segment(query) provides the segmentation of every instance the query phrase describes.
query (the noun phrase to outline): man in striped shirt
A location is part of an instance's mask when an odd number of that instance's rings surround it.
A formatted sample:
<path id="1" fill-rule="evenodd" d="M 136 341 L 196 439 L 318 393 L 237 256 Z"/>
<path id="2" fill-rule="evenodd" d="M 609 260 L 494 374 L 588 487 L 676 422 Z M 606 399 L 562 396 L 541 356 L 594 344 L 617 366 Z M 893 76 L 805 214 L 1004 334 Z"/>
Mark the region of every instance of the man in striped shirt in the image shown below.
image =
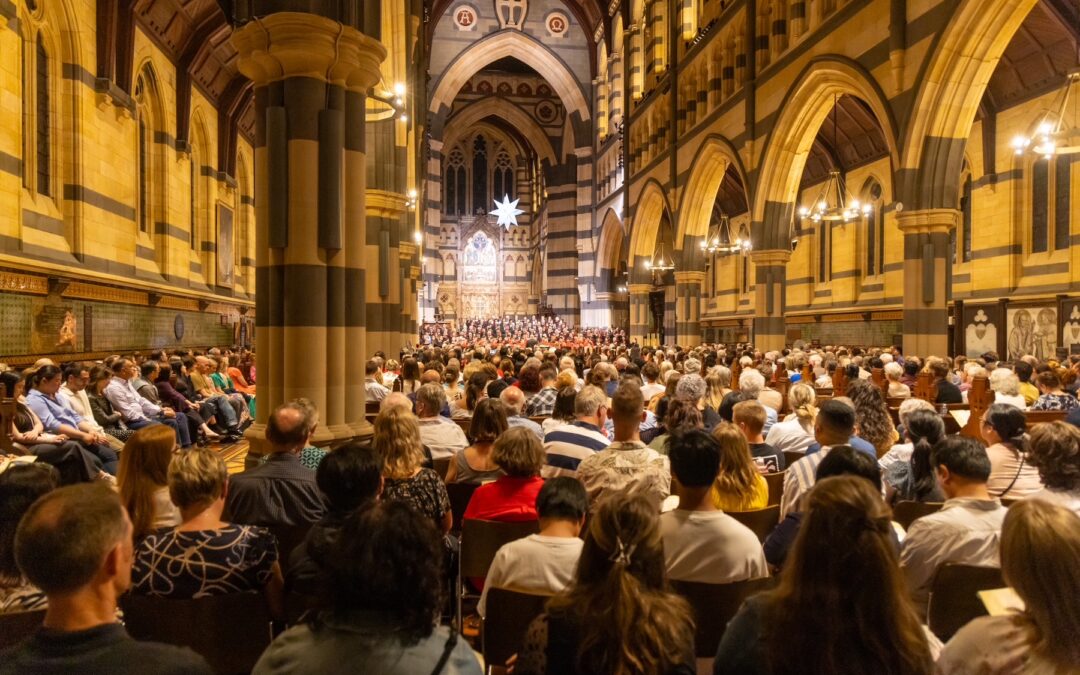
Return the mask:
<path id="1" fill-rule="evenodd" d="M 788 467 L 780 506 L 780 518 L 785 518 L 789 513 L 803 511 L 802 500 L 814 485 L 817 467 L 828 453 L 832 446 L 848 444 L 854 430 L 855 422 L 855 410 L 845 403 L 835 400 L 826 400 L 821 404 L 815 422 L 815 437 L 822 449 L 796 461 Z"/>
<path id="2" fill-rule="evenodd" d="M 546 478 L 561 476 L 577 477 L 578 464 L 584 459 L 608 447 L 609 441 L 602 431 L 607 420 L 609 402 L 606 394 L 598 387 L 590 385 L 582 388 L 575 398 L 575 421 L 555 428 L 548 432 L 544 438 L 546 461 L 541 473 Z"/>

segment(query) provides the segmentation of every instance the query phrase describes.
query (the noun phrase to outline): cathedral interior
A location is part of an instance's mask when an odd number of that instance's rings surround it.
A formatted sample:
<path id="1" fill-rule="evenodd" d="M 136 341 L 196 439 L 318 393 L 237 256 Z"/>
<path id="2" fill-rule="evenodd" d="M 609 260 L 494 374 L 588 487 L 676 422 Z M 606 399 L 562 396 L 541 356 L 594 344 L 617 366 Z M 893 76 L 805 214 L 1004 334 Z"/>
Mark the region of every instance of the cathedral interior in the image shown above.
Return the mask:
<path id="1" fill-rule="evenodd" d="M 638 345 L 752 341 L 760 350 L 806 344 L 897 345 L 916 354 L 1053 353 L 1080 343 L 1080 225 L 1072 195 L 1080 191 L 1080 6 L 1073 0 L 446 0 L 353 3 L 329 0 L 0 0 L 0 342 L 0 360 L 19 365 L 44 357 L 95 359 L 123 351 L 232 343 L 256 346 L 270 402 L 312 390 L 331 403 L 327 423 L 347 426 L 362 398 L 363 359 L 415 343 L 419 325 L 496 316 L 552 316 L 581 327 L 622 327 Z"/>

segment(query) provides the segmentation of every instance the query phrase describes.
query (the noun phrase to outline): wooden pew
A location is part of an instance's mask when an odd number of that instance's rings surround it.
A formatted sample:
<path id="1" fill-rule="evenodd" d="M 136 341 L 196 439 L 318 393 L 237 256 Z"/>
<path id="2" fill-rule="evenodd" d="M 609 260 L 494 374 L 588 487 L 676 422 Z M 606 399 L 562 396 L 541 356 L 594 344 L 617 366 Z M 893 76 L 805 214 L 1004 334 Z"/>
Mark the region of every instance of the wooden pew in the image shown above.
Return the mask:
<path id="1" fill-rule="evenodd" d="M 810 386 L 814 386 L 815 378 L 812 366 L 808 362 L 803 368 L 801 372 L 801 382 Z"/>
<path id="2" fill-rule="evenodd" d="M 0 455 L 15 454 L 21 454 L 15 452 L 14 445 L 10 432 L 13 426 L 17 408 L 17 401 L 12 397 L 7 397 L 6 387 L 0 383 L 0 429 L 2 429 L 2 433 L 0 433 Z"/>
<path id="3" fill-rule="evenodd" d="M 937 397 L 937 386 L 932 373 L 925 371 L 918 372 L 916 385 L 913 392 L 913 396 L 934 403 Z"/>
<path id="4" fill-rule="evenodd" d="M 888 396 L 888 383 L 882 368 L 871 368 L 871 380 L 882 392 L 883 396 Z"/>
<path id="5" fill-rule="evenodd" d="M 731 388 L 736 391 L 740 391 L 739 380 L 742 370 L 739 360 L 740 356 L 736 356 L 736 358 L 732 365 L 731 370 L 732 373 Z"/>
<path id="6" fill-rule="evenodd" d="M 1067 415 L 1066 411 L 1053 410 L 1041 411 L 1029 411 L 1025 412 L 1026 418 L 1026 426 L 1028 431 L 1038 424 L 1056 421 L 1064 421 Z"/>
<path id="7" fill-rule="evenodd" d="M 848 380 L 844 367 L 838 365 L 833 374 L 833 386 L 832 397 L 841 397 L 846 395 L 846 391 Z"/>
<path id="8" fill-rule="evenodd" d="M 775 374 L 775 380 L 774 389 L 782 395 L 782 403 L 779 413 L 781 418 L 791 412 L 788 396 L 791 384 L 786 367 L 777 367 Z"/>
<path id="9" fill-rule="evenodd" d="M 994 402 L 994 392 L 989 388 L 988 378 L 979 376 L 973 379 L 971 388 L 968 392 L 968 403 L 970 414 L 967 424 L 963 428 L 960 433 L 967 436 L 981 440 L 981 420 L 986 410 Z"/>

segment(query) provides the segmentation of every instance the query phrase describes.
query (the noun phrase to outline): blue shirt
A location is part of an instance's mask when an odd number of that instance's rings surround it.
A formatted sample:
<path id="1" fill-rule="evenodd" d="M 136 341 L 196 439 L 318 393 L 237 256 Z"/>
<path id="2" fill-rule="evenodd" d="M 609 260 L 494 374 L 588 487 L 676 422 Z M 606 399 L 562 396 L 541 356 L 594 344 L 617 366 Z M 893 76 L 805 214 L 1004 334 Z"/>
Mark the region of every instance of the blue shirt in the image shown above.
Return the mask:
<path id="1" fill-rule="evenodd" d="M 50 433 L 60 433 L 59 429 L 61 425 L 67 425 L 77 429 L 83 420 L 74 410 L 66 406 L 57 398 L 51 398 L 35 388 L 26 397 L 26 404 L 41 420 L 46 431 Z"/>
<path id="2" fill-rule="evenodd" d="M 868 455 L 876 461 L 878 459 L 875 447 L 867 441 L 856 436 L 851 436 L 846 443 L 835 444 L 832 447 L 839 445 L 848 445 L 853 449 Z M 816 442 L 807 448 L 806 454 L 809 455 L 816 453 L 821 450 L 821 444 Z"/>

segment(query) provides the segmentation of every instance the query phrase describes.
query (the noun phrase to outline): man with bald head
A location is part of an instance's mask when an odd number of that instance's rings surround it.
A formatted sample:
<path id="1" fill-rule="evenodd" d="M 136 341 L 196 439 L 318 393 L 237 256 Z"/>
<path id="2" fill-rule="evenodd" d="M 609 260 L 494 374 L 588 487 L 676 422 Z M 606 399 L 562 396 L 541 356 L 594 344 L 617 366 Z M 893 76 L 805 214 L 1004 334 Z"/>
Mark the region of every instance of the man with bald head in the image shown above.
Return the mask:
<path id="1" fill-rule="evenodd" d="M 506 387 L 499 395 L 499 398 L 506 408 L 508 426 L 511 428 L 519 426 L 529 429 L 543 442 L 543 431 L 539 424 L 521 414 L 526 404 L 524 392 L 516 386 Z"/>
<path id="2" fill-rule="evenodd" d="M 75 485 L 55 490 L 38 499 L 26 512 L 15 536 L 15 561 L 31 583 L 47 595 L 48 605 L 42 628 L 24 643 L 0 654 L 0 675 L 59 673 L 207 674 L 212 672 L 204 660 L 189 650 L 167 645 L 133 640 L 116 617 L 117 598 L 130 588 L 133 555 L 132 524 L 116 493 L 99 483 Z"/>
<path id="3" fill-rule="evenodd" d="M 264 462 L 230 478 L 226 499 L 225 520 L 239 524 L 269 526 L 307 526 L 321 519 L 326 511 L 325 503 L 316 483 L 315 472 L 301 464 L 298 455 L 307 445 L 313 427 L 310 409 L 301 403 L 294 401 L 278 407 L 271 413 L 267 424 L 266 439 L 270 446 L 270 453 Z"/>

